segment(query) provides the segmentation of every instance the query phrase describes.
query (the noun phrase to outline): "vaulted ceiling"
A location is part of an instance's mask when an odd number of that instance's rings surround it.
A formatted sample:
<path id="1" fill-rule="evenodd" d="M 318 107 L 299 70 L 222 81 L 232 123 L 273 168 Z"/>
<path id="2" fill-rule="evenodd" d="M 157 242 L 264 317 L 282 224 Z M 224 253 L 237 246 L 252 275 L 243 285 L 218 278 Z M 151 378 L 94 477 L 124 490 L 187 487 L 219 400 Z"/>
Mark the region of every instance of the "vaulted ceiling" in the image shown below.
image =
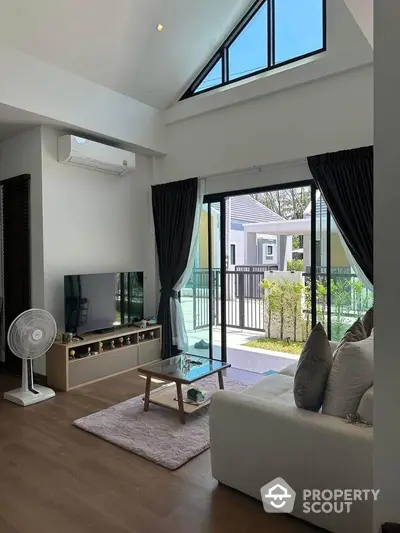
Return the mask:
<path id="1" fill-rule="evenodd" d="M 244 12 L 254 0 L 16 0 L 1 0 L 0 44 L 17 49 L 38 59 L 160 109 L 165 109 L 175 102 Z M 351 53 L 359 53 L 364 37 L 347 8 L 344 0 L 328 0 L 328 10 L 338 9 L 333 19 L 340 20 L 340 27 L 336 28 L 337 41 Z M 328 50 L 334 41 L 328 34 Z M 157 26 L 160 22 L 164 27 L 162 32 L 157 31 Z"/>
<path id="2" fill-rule="evenodd" d="M 23 0 L 1 0 L 0 41 L 46 62 L 159 108 L 165 108 L 177 98 L 179 92 L 197 72 L 199 68 L 219 43 L 222 37 L 235 23 L 253 0 Z M 161 33 L 156 30 L 160 22 L 165 27 Z"/>

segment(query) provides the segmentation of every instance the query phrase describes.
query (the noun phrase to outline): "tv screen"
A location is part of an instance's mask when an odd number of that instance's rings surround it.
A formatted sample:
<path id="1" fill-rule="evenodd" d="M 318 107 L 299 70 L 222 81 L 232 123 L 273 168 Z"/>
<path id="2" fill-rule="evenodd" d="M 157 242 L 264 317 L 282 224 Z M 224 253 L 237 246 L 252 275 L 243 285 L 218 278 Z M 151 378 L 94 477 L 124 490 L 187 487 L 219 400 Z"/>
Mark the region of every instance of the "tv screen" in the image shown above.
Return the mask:
<path id="1" fill-rule="evenodd" d="M 144 299 L 143 294 L 143 272 L 126 272 L 122 273 L 71 275 L 64 276 L 65 314 L 65 331 L 77 334 L 93 331 L 100 331 L 122 326 L 127 326 L 143 318 Z"/>

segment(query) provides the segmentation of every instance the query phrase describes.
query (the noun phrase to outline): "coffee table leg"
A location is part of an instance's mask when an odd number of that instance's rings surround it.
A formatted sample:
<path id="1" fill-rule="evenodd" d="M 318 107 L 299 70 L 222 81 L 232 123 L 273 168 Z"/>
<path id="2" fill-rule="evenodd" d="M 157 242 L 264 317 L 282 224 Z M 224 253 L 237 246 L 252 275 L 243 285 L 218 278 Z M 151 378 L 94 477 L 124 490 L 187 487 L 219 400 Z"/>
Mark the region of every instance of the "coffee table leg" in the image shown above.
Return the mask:
<path id="1" fill-rule="evenodd" d="M 151 378 L 149 375 L 146 379 L 146 383 L 144 401 L 144 411 L 148 411 L 149 407 L 149 401 L 151 386 Z"/>
<path id="2" fill-rule="evenodd" d="M 219 387 L 222 391 L 224 388 L 224 384 L 222 371 L 219 371 L 218 374 Z"/>
<path id="3" fill-rule="evenodd" d="M 183 425 L 186 423 L 184 407 L 182 391 L 181 383 L 176 382 L 176 384 L 178 403 L 179 409 L 180 421 Z"/>

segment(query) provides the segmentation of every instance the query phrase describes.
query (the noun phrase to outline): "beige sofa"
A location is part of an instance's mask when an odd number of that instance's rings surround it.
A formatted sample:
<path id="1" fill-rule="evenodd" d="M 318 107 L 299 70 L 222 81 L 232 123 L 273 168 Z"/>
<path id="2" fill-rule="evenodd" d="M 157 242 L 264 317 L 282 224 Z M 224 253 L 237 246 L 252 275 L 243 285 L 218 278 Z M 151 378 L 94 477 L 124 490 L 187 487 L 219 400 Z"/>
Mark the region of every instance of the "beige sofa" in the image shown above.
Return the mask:
<path id="1" fill-rule="evenodd" d="M 293 378 L 296 367 L 295 363 L 279 373 L 267 376 L 255 385 L 240 393 L 221 391 L 213 395 L 210 408 L 210 426 L 212 473 L 219 482 L 261 500 L 260 488 L 277 477 L 283 478 L 297 493 L 293 515 L 335 533 L 368 533 L 372 531 L 372 516 L 373 500 L 354 502 L 349 513 L 335 514 L 304 514 L 301 495 L 304 489 L 373 489 L 373 428 L 365 425 L 350 423 L 342 419 L 299 409 L 295 405 L 293 397 Z M 372 387 L 364 396 L 361 402 L 365 411 L 372 413 Z"/>

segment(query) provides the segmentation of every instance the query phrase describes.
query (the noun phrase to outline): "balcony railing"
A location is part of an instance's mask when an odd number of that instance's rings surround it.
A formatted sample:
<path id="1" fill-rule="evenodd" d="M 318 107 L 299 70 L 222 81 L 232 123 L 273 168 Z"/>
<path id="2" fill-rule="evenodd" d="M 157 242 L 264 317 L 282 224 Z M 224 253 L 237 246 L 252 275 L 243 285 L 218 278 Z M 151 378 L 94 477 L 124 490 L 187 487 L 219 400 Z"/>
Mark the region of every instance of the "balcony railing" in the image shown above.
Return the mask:
<path id="1" fill-rule="evenodd" d="M 264 331 L 264 307 L 263 292 L 260 286 L 265 271 L 278 269 L 275 265 L 238 265 L 234 271 L 226 271 L 226 323 L 228 327 L 249 330 Z M 336 267 L 331 269 L 331 305 L 332 331 L 337 337 L 345 325 L 352 319 L 362 315 L 373 304 L 373 293 L 364 287 L 355 274 L 348 267 Z M 194 269 L 190 282 L 186 285 L 185 296 L 193 296 L 193 321 L 194 329 L 209 327 L 209 299 L 212 295 L 212 324 L 216 326 L 221 324 L 221 274 L 220 269 L 212 269 L 212 286 L 210 291 L 208 269 Z M 326 291 L 327 277 L 326 268 L 317 266 L 317 317 L 319 321 L 324 322 L 327 315 L 327 306 Z M 311 283 L 311 275 L 308 271 L 303 273 L 305 286 Z M 311 305 L 304 305 L 303 313 L 307 313 L 306 309 L 310 309 Z M 305 292 L 310 295 L 310 290 Z"/>

